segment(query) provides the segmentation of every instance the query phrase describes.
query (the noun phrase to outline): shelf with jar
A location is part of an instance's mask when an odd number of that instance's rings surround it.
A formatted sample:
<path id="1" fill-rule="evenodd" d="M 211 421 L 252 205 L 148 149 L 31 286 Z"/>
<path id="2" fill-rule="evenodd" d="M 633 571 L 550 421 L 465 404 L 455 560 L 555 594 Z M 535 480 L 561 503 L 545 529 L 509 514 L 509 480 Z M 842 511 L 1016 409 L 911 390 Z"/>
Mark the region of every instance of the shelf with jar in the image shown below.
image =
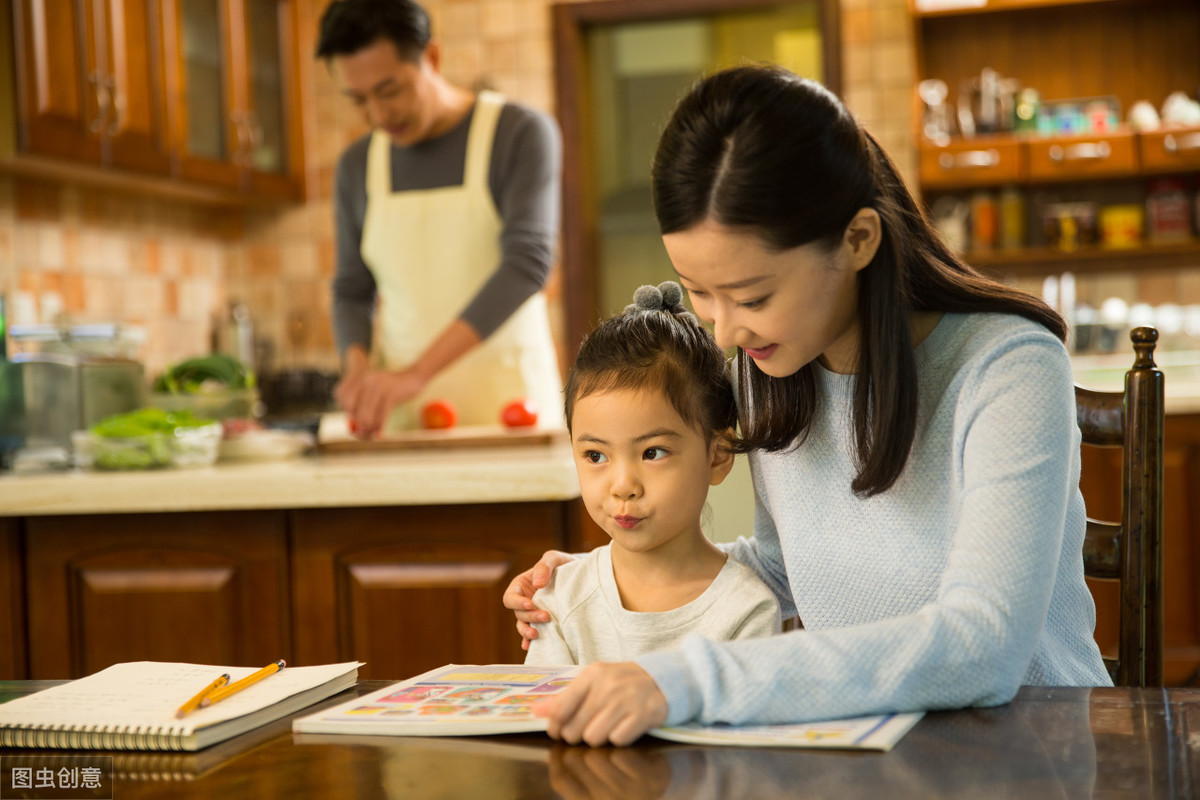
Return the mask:
<path id="1" fill-rule="evenodd" d="M 1200 3 L 1175 0 L 908 0 L 914 40 L 914 139 L 917 143 L 917 189 L 954 247 L 979 266 L 1000 274 L 1123 269 L 1200 267 L 1196 198 L 1200 167 L 1200 49 Z M 1149 207 L 1157 180 L 1172 180 L 1176 208 L 1186 208 L 1187 232 L 1162 236 Z M 1012 216 L 1000 214 L 1003 196 L 1023 207 L 1021 235 L 1012 235 Z M 1140 232 L 1112 239 L 1123 214 L 1141 213 Z"/>
<path id="2" fill-rule="evenodd" d="M 1003 188 L 981 187 L 927 194 L 931 217 L 949 246 L 976 267 L 1002 275 L 1032 275 L 1071 271 L 1111 271 L 1162 268 L 1200 268 L 1200 182 L 1194 177 L 1169 176 L 1134 180 L 1119 180 L 1036 185 L 1006 184 Z"/>

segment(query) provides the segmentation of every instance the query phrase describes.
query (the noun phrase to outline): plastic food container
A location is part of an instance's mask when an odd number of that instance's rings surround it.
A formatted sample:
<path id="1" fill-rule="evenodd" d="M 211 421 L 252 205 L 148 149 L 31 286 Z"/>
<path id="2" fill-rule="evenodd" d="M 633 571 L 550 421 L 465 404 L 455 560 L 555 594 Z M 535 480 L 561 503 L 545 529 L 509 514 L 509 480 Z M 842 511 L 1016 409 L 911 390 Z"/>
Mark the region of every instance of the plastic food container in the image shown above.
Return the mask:
<path id="1" fill-rule="evenodd" d="M 189 411 L 198 417 L 219 420 L 231 418 L 259 416 L 259 393 L 257 389 L 240 389 L 207 393 L 177 394 L 155 392 L 150 395 L 147 405 L 160 408 L 166 411 Z"/>
<path id="2" fill-rule="evenodd" d="M 172 433 L 160 432 L 125 438 L 99 436 L 89 431 L 76 431 L 72 436 L 76 466 L 104 470 L 137 470 L 211 465 L 217 460 L 222 434 L 222 426 L 218 423 L 196 427 L 180 428 Z"/>

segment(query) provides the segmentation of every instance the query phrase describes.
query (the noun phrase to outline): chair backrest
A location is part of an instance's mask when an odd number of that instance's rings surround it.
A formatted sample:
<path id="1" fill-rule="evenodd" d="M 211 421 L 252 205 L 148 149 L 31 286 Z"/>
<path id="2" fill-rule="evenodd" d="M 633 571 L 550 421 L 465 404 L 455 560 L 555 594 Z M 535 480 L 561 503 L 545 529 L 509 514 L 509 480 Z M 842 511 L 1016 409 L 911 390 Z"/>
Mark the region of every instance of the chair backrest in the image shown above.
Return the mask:
<path id="1" fill-rule="evenodd" d="M 1120 581 L 1119 644 L 1117 659 L 1104 659 L 1116 686 L 1161 686 L 1163 682 L 1163 601 L 1162 580 L 1164 377 L 1152 358 L 1159 332 L 1151 327 L 1138 327 L 1129 334 L 1136 354 L 1132 368 L 1126 373 L 1124 392 L 1100 392 L 1076 386 L 1077 418 L 1085 445 L 1123 447 L 1120 522 L 1104 522 L 1088 519 L 1083 552 L 1086 575 L 1093 578 L 1115 579 Z"/>

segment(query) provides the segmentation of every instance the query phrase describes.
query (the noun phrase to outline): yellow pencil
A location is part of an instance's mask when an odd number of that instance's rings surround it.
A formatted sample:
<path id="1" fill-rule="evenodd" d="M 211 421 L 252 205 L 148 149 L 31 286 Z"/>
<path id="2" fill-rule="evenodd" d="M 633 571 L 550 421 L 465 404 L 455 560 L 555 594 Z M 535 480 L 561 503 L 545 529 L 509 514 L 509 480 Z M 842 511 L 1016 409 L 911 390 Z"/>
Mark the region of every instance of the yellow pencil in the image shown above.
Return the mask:
<path id="1" fill-rule="evenodd" d="M 230 681 L 230 674 L 223 674 L 217 678 L 179 708 L 176 713 L 176 718 L 181 718 L 191 711 L 195 710 L 208 695 L 215 690 L 224 686 Z"/>
<path id="2" fill-rule="evenodd" d="M 242 690 L 255 683 L 277 672 L 286 666 L 286 662 L 281 659 L 268 665 L 246 677 L 212 692 L 203 698 L 200 702 L 200 707 L 206 707 Z"/>

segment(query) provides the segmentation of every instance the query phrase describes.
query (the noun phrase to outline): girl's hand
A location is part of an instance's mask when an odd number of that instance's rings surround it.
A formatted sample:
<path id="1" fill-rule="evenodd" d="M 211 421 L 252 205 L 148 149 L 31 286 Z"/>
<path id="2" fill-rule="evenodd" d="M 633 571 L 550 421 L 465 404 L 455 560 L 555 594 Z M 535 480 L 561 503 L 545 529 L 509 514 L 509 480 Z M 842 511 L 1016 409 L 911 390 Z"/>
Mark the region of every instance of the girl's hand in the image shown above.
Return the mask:
<path id="1" fill-rule="evenodd" d="M 533 594 L 548 583 L 552 573 L 559 565 L 570 562 L 573 557 L 569 554 L 554 550 L 546 551 L 534 567 L 516 576 L 509 585 L 503 596 L 503 606 L 514 611 L 517 619 L 516 626 L 522 637 L 522 648 L 528 650 L 530 641 L 538 636 L 533 623 L 549 622 L 550 618 L 548 612 L 537 609 L 532 600 Z"/>
<path id="2" fill-rule="evenodd" d="M 667 716 L 667 701 L 650 675 L 634 662 L 598 663 L 585 667 L 564 691 L 555 696 L 534 706 L 533 713 L 548 720 L 548 732 L 551 737 L 573 744 L 584 742 L 595 747 L 610 743 L 619 746 L 631 745 L 647 731 L 664 723 Z"/>

